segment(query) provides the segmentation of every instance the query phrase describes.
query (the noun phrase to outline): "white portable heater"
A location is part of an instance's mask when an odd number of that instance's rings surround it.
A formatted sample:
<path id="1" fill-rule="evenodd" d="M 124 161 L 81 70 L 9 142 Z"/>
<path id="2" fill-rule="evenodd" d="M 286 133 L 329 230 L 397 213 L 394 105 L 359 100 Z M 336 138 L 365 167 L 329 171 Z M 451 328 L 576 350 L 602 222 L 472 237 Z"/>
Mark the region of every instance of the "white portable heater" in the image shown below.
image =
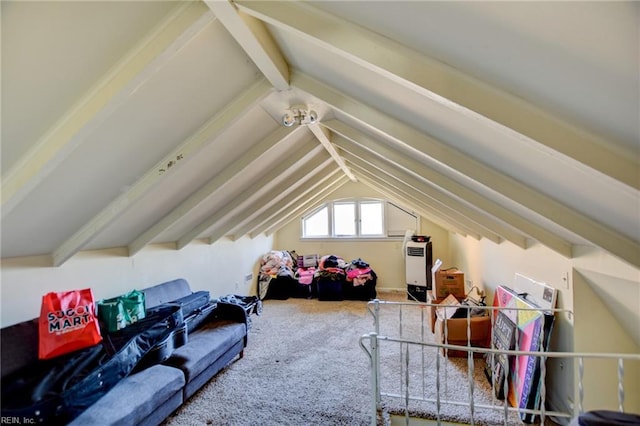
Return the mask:
<path id="1" fill-rule="evenodd" d="M 427 302 L 427 290 L 431 290 L 432 286 L 431 279 L 432 258 L 431 241 L 407 241 L 405 248 L 405 270 L 407 288 L 409 299 L 413 299 L 424 302 Z"/>

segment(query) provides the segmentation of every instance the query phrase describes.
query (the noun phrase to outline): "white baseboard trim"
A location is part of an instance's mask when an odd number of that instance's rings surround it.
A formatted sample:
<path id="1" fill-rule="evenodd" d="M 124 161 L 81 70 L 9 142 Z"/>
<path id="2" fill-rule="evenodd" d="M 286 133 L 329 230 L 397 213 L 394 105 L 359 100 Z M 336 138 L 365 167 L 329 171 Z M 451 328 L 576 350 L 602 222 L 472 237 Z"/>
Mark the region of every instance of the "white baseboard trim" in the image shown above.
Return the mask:
<path id="1" fill-rule="evenodd" d="M 387 293 L 392 293 L 403 294 L 407 292 L 406 288 L 385 288 L 377 287 L 375 291 Z"/>

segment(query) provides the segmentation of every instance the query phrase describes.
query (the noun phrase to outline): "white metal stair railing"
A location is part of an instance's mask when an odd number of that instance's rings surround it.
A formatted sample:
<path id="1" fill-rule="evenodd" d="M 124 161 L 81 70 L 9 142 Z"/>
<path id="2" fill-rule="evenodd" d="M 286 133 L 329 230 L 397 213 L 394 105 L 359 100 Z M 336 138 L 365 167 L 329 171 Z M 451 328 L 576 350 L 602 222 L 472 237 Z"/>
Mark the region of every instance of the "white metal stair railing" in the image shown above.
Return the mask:
<path id="1" fill-rule="evenodd" d="M 424 336 L 424 324 L 420 325 L 420 341 L 405 337 L 402 323 L 404 310 L 436 305 L 395 302 L 384 302 L 376 300 L 369 303 L 369 309 L 374 317 L 375 331 L 360 337 L 360 346 L 369 357 L 371 371 L 372 425 L 376 424 L 377 413 L 381 410 L 382 396 L 404 400 L 404 409 L 407 425 L 409 421 L 409 401 L 422 401 L 435 403 L 436 409 L 435 417 L 439 425 L 441 420 L 441 411 L 443 404 L 469 407 L 469 424 L 474 425 L 476 408 L 498 410 L 502 411 L 503 425 L 513 424 L 514 414 L 518 414 L 516 424 L 522 424 L 519 417 L 523 414 L 538 416 L 541 426 L 547 417 L 571 419 L 577 413 L 547 410 L 544 403 L 546 396 L 546 358 L 557 358 L 578 361 L 578 370 L 579 376 L 577 382 L 578 407 L 577 414 L 582 414 L 584 409 L 584 392 L 583 383 L 585 359 L 613 360 L 617 361 L 617 394 L 619 411 L 623 412 L 624 396 L 624 362 L 634 362 L 640 367 L 640 354 L 618 353 L 582 353 L 570 352 L 503 350 L 492 348 L 473 347 L 470 343 L 470 320 L 467 316 L 467 345 L 453 345 L 445 343 L 426 342 Z M 503 401 L 497 401 L 494 396 L 491 404 L 478 403 L 474 401 L 474 382 L 473 378 L 474 360 L 474 353 L 513 356 L 537 356 L 540 364 L 540 409 L 528 409 L 510 406 L 506 397 Z M 426 376 L 424 357 L 424 348 L 430 348 L 437 353 L 443 349 L 463 351 L 467 351 L 469 401 L 460 401 L 450 400 L 441 397 L 442 385 L 440 381 L 441 357 L 436 355 L 435 382 L 436 393 L 435 398 L 426 397 Z M 380 354 L 381 343 L 397 345 L 400 356 L 400 393 L 385 392 L 381 387 Z M 399 311 L 398 337 L 380 335 L 380 307 L 385 304 L 395 305 Z M 418 395 L 411 394 L 409 384 L 410 348 L 416 348 L 423 356 L 421 364 L 422 393 Z M 508 394 L 508 380 L 504 380 L 504 394 Z M 447 380 L 445 367 L 444 372 L 444 384 L 446 393 Z M 511 310 L 531 310 L 531 308 L 507 308 Z M 509 377 L 509 362 L 504 376 Z M 424 322 L 424 311 L 421 311 L 421 321 Z M 492 307 L 485 307 L 490 310 L 500 308 Z M 444 356 L 445 366 L 448 358 Z M 492 392 L 496 383 L 492 383 Z M 447 330 L 445 325 L 445 340 Z M 541 343 L 543 337 L 540 332 Z"/>

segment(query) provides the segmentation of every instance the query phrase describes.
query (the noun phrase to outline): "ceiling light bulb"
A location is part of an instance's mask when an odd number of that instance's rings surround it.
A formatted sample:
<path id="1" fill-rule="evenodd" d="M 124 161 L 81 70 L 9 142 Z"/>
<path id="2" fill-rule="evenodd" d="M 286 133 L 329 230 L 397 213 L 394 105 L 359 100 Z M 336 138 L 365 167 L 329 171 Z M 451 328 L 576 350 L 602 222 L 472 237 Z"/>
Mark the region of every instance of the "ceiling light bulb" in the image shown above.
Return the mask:
<path id="1" fill-rule="evenodd" d="M 284 126 L 289 127 L 293 126 L 294 125 L 296 121 L 296 117 L 295 116 L 292 112 L 288 111 L 283 115 L 282 121 Z"/>
<path id="2" fill-rule="evenodd" d="M 308 124 L 314 124 L 316 123 L 318 119 L 316 111 L 310 110 L 309 109 L 308 114 L 306 117 Z"/>

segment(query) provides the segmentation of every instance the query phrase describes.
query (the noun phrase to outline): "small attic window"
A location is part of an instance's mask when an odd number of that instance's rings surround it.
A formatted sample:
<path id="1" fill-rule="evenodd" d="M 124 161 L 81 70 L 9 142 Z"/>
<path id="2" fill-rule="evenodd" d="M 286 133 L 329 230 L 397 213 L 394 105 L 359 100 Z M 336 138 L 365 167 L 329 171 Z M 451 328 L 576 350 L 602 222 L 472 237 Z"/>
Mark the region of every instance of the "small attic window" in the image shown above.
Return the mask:
<path id="1" fill-rule="evenodd" d="M 326 238 L 330 239 L 377 238 L 402 238 L 408 229 L 415 233 L 419 232 L 419 216 L 388 201 L 367 199 L 331 200 L 301 218 L 301 238 Z"/>
<path id="2" fill-rule="evenodd" d="M 329 236 L 328 207 L 325 205 L 319 209 L 314 212 L 310 215 L 303 219 L 303 236 L 308 237 L 325 237 Z"/>

